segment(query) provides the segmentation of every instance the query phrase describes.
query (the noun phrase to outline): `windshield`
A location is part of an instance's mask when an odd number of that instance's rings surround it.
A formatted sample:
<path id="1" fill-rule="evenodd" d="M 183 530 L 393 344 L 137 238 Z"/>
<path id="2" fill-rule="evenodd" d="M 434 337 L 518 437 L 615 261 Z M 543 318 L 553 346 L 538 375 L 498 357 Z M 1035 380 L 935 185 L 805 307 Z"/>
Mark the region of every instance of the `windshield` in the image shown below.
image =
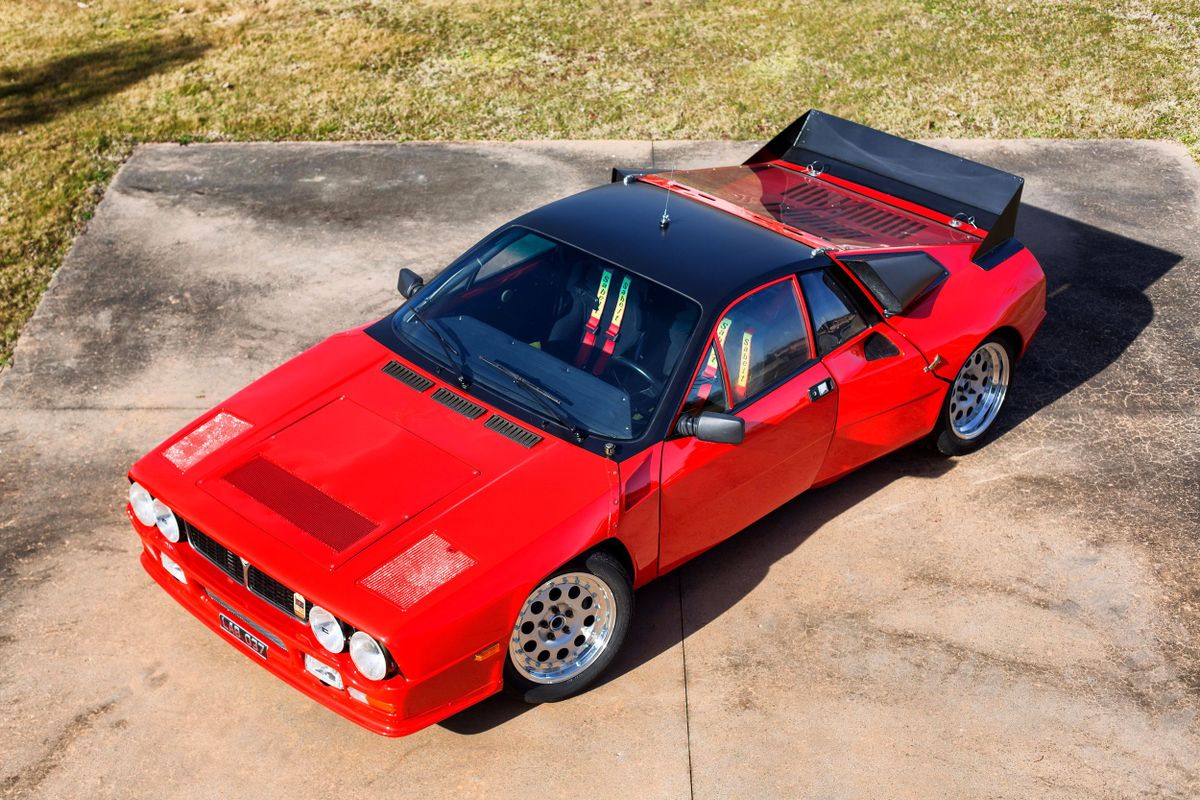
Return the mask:
<path id="1" fill-rule="evenodd" d="M 449 369 L 578 434 L 626 440 L 640 438 L 656 410 L 668 380 L 700 315 L 697 304 L 680 294 L 573 247 L 522 228 L 510 228 L 467 253 L 392 317 L 395 333 Z"/>

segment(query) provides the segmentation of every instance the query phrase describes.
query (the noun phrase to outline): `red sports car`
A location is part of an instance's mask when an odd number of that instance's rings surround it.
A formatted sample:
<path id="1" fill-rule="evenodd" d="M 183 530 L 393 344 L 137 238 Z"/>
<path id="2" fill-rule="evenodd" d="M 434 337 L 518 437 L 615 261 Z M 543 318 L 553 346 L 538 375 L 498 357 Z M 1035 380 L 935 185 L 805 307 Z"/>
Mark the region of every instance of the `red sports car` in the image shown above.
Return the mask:
<path id="1" fill-rule="evenodd" d="M 579 693 L 607 668 L 631 629 L 634 589 L 686 562 L 799 494 L 926 436 L 947 456 L 978 448 L 1002 410 L 1015 366 L 1045 316 L 1045 278 L 1034 256 L 1013 238 L 1022 182 L 1019 177 L 811 110 L 740 166 L 652 172 L 614 170 L 613 181 L 530 212 L 489 235 L 427 284 L 405 269 L 398 284 L 406 302 L 381 321 L 334 335 L 231 397 L 145 456 L 131 469 L 128 514 L 144 545 L 141 564 L 173 598 L 264 668 L 344 716 L 380 734 L 403 736 L 506 688 L 535 703 Z"/>

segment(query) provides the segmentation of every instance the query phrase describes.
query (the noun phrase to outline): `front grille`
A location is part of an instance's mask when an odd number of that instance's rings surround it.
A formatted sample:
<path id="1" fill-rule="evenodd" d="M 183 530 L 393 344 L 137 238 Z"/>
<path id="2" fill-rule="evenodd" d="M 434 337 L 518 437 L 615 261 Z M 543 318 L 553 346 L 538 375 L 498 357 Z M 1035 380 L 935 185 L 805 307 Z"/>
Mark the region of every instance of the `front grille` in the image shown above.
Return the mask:
<path id="1" fill-rule="evenodd" d="M 291 616 L 296 616 L 295 592 L 291 589 L 252 565 L 248 565 L 243 573 L 243 562 L 238 555 L 209 537 L 197 528 L 177 515 L 178 520 L 182 527 L 192 548 L 237 582 L 243 585 L 254 594 Z M 308 604 L 305 600 L 303 618 L 307 617 Z"/>
<path id="2" fill-rule="evenodd" d="M 296 614 L 297 609 L 296 592 L 252 565 L 247 568 L 247 588 L 256 595 L 289 614 Z M 303 616 L 307 617 L 308 602 L 301 599 Z"/>
<path id="3" fill-rule="evenodd" d="M 240 558 L 235 554 L 181 518 L 177 514 L 177 519 L 185 531 L 188 541 L 194 549 L 217 567 L 239 583 L 243 583 L 243 570 Z"/>

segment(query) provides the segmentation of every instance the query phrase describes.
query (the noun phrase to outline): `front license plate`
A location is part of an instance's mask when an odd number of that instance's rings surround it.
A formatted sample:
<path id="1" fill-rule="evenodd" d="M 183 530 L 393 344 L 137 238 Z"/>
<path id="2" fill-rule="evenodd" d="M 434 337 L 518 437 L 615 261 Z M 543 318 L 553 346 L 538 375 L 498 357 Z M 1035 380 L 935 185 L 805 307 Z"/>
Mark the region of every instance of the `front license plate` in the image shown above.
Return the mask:
<path id="1" fill-rule="evenodd" d="M 237 623 L 227 617 L 223 614 L 219 614 L 221 627 L 227 632 L 236 638 L 262 658 L 267 658 L 268 645 L 247 631 Z"/>

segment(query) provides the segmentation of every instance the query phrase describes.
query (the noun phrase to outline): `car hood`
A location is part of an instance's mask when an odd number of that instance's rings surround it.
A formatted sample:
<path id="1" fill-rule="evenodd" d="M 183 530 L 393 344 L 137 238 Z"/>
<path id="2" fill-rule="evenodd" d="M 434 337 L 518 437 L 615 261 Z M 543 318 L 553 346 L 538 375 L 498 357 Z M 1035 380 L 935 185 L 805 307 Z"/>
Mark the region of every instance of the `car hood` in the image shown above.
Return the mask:
<path id="1" fill-rule="evenodd" d="M 314 595 L 337 573 L 350 582 L 373 574 L 431 536 L 477 568 L 503 562 L 583 508 L 609 509 L 618 486 L 613 462 L 498 413 L 472 398 L 440 385 L 358 330 L 332 337 L 260 379 L 162 444 L 130 472 L 192 524 L 282 581 Z"/>

